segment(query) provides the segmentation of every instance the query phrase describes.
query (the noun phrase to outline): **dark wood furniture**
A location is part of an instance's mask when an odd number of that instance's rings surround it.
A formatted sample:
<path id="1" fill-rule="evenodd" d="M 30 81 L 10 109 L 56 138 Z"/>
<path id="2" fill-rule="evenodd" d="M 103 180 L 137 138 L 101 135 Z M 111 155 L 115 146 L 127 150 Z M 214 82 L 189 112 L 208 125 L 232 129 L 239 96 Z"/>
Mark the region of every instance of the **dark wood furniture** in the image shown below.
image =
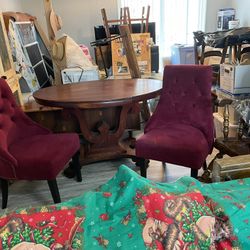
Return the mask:
<path id="1" fill-rule="evenodd" d="M 115 80 L 105 80 L 86 82 L 75 84 L 54 86 L 39 90 L 33 94 L 36 101 L 40 104 L 53 107 L 58 107 L 63 108 L 65 113 L 70 115 L 79 122 L 80 133 L 82 134 L 81 164 L 84 164 L 102 160 L 106 160 L 121 157 L 130 157 L 134 156 L 134 152 L 126 142 L 130 142 L 129 138 L 121 140 L 126 129 L 130 127 L 130 121 L 137 118 L 140 111 L 140 107 L 139 102 L 157 97 L 160 93 L 162 86 L 162 81 L 150 79 L 117 79 Z M 130 115 L 130 120 L 127 119 Z"/>
<path id="2" fill-rule="evenodd" d="M 229 157 L 221 159 L 216 159 L 213 165 L 212 180 L 214 182 L 219 182 L 224 180 L 228 180 L 240 178 L 245 178 L 250 176 L 250 154 L 245 154 L 247 155 L 240 155 L 232 157 Z"/>
<path id="3" fill-rule="evenodd" d="M 22 110 L 33 120 L 43 126 L 53 131 L 54 132 L 75 132 L 80 133 L 80 129 L 77 121 L 75 117 L 70 114 L 63 109 L 58 107 L 50 107 L 38 104 L 35 100 L 30 100 L 27 102 L 25 102 L 23 106 L 21 106 Z"/>
<path id="4" fill-rule="evenodd" d="M 233 157 L 242 155 L 246 155 L 250 154 L 250 138 L 248 137 L 244 137 L 244 132 L 243 134 L 245 124 L 243 120 L 243 119 L 240 118 L 238 126 L 238 132 L 236 137 L 229 137 L 229 106 L 232 102 L 232 100 L 228 99 L 222 99 L 221 101 L 217 101 L 217 103 L 215 99 L 215 103 L 217 106 L 224 107 L 223 122 L 223 137 L 215 138 L 214 144 L 214 148 L 218 150 L 218 152 L 214 158 L 210 163 L 208 167 L 204 172 L 204 173 L 200 179 L 202 181 L 209 182 L 213 181 L 211 179 L 211 174 L 213 171 L 214 165 L 214 161 L 217 159 L 221 159 L 226 155 Z"/>

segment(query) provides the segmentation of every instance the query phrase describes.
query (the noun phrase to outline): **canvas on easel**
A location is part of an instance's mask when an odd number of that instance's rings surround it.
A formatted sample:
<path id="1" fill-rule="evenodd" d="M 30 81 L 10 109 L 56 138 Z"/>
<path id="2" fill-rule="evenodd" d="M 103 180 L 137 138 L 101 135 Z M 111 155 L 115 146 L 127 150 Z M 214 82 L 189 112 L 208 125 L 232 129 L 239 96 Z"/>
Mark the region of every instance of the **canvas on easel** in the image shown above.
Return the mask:
<path id="1" fill-rule="evenodd" d="M 50 86 L 50 81 L 43 58 L 42 54 L 36 35 L 35 27 L 33 22 L 28 21 L 22 22 L 19 21 L 14 23 L 14 28 L 16 35 L 16 39 L 14 40 L 18 41 L 21 46 L 23 52 L 25 57 L 28 64 L 27 66 L 31 68 L 32 75 L 33 74 L 35 74 L 36 78 L 36 82 L 35 83 L 33 79 L 32 82 L 27 82 L 29 86 L 31 92 L 33 92 L 45 86 Z"/>
<path id="2" fill-rule="evenodd" d="M 10 48 L 8 39 L 2 14 L 0 12 L 0 77 L 4 77 L 8 83 L 12 91 L 16 96 L 17 94 L 17 101 L 21 106 L 22 104 L 22 96 L 18 80 L 18 76 L 16 74 L 14 67 Z"/>
<path id="3" fill-rule="evenodd" d="M 6 33 L 4 21 L 1 13 L 0 15 L 0 69 L 1 77 L 3 76 L 7 78 L 7 79 L 13 76 L 15 73 L 12 62 L 11 58 L 11 54 L 10 49 L 8 43 L 8 38 Z"/>
<path id="4" fill-rule="evenodd" d="M 139 69 L 142 75 L 146 75 L 151 73 L 151 63 L 150 42 L 150 34 L 148 33 L 132 33 L 131 36 L 136 57 L 138 63 Z M 112 58 L 112 63 L 113 75 L 116 76 L 125 76 L 130 75 L 130 73 L 126 56 L 125 50 L 123 46 L 122 39 L 116 39 L 111 42 Z"/>

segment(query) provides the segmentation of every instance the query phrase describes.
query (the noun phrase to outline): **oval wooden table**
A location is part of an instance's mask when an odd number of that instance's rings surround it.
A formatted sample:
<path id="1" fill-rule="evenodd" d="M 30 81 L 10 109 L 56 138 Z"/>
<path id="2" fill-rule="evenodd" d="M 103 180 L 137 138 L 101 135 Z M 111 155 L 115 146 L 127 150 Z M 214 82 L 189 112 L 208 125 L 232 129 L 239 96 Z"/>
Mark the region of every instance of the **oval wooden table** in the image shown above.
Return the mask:
<path id="1" fill-rule="evenodd" d="M 33 95 L 36 101 L 40 104 L 47 106 L 60 107 L 66 110 L 72 114 L 77 118 L 83 138 L 81 150 L 81 164 L 86 164 L 92 162 L 117 158 L 122 157 L 132 157 L 134 154 L 124 141 L 129 140 L 121 140 L 124 134 L 127 123 L 127 115 L 132 112 L 138 115 L 140 111 L 139 106 L 139 102 L 154 98 L 161 94 L 162 80 L 146 79 L 115 79 L 113 80 L 105 80 L 93 81 L 48 87 L 37 91 Z"/>

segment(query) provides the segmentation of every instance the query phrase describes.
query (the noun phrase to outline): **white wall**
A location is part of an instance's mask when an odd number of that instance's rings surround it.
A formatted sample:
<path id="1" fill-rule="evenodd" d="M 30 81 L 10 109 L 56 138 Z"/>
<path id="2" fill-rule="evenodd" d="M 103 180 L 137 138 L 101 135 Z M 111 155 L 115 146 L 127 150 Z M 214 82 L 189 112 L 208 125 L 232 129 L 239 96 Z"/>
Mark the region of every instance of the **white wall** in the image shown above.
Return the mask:
<path id="1" fill-rule="evenodd" d="M 108 18 L 117 19 L 117 0 L 88 0 L 90 1 L 82 0 L 53 0 L 52 3 L 53 3 L 54 11 L 61 17 L 63 24 L 61 32 L 59 33 L 59 37 L 64 33 L 70 36 L 78 43 L 82 43 L 90 47 L 90 42 L 94 41 L 94 25 L 98 25 L 102 24 L 101 11 L 102 8 L 105 8 Z M 47 29 L 45 17 L 44 10 L 43 0 L 19 0 L 21 3 L 21 11 L 29 13 L 37 17 L 39 22 L 47 35 Z"/>
<path id="2" fill-rule="evenodd" d="M 20 11 L 21 7 L 20 0 L 1 0 L 0 7 L 0 12 L 8 11 L 12 10 L 10 11 Z"/>
<path id="3" fill-rule="evenodd" d="M 249 13 L 250 5 L 250 1 L 248 0 L 232 0 L 233 6 L 236 10 L 236 18 L 240 20 L 240 26 L 244 27 L 245 26 L 250 26 L 250 17 Z"/>
<path id="4" fill-rule="evenodd" d="M 62 17 L 63 27 L 60 34 L 65 33 L 71 36 L 77 43 L 83 43 L 89 47 L 91 41 L 94 41 L 94 25 L 102 24 L 101 11 L 100 13 L 101 8 L 105 8 L 109 19 L 117 19 L 117 0 L 52 0 L 55 12 Z M 250 0 L 207 0 L 207 10 L 205 31 L 211 32 L 216 30 L 217 12 L 220 8 L 232 7 L 236 8 L 236 15 L 240 20 L 242 26 L 250 26 L 250 17 L 248 14 L 250 7 Z M 37 17 L 43 29 L 47 34 L 47 29 L 44 14 L 43 0 L 1 0 L 0 10 L 5 11 L 19 11 L 31 14 Z"/>
<path id="5" fill-rule="evenodd" d="M 69 35 L 79 43 L 83 43 L 89 46 L 89 43 L 94 40 L 94 31 L 93 29 L 94 25 L 102 24 L 101 11 L 100 13 L 101 8 L 105 8 L 109 19 L 117 19 L 117 0 L 88 0 L 90 1 L 82 0 L 52 0 L 55 12 L 61 16 L 63 23 L 62 33 L 66 33 Z M 0 11 L 1 9 L 1 5 L 4 10 L 16 10 L 29 13 L 37 17 L 41 25 L 47 33 L 44 12 L 43 0 L 1 0 Z M 236 3 L 239 2 L 236 0 L 207 0 L 207 10 L 205 31 L 212 31 L 216 30 L 216 26 L 217 12 L 219 8 L 231 7 L 232 1 Z M 243 1 L 247 3 L 248 0 Z"/>

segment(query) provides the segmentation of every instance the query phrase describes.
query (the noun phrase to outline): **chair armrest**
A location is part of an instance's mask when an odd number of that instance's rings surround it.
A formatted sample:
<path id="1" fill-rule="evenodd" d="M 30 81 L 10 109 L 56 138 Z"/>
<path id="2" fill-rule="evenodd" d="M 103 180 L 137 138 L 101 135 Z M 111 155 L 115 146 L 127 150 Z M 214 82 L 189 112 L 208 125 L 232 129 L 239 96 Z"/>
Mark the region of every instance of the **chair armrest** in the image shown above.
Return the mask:
<path id="1" fill-rule="evenodd" d="M 224 99 L 220 100 L 216 99 L 214 102 L 214 104 L 218 107 L 226 107 L 224 106 L 232 104 L 233 101 L 230 99 Z"/>

